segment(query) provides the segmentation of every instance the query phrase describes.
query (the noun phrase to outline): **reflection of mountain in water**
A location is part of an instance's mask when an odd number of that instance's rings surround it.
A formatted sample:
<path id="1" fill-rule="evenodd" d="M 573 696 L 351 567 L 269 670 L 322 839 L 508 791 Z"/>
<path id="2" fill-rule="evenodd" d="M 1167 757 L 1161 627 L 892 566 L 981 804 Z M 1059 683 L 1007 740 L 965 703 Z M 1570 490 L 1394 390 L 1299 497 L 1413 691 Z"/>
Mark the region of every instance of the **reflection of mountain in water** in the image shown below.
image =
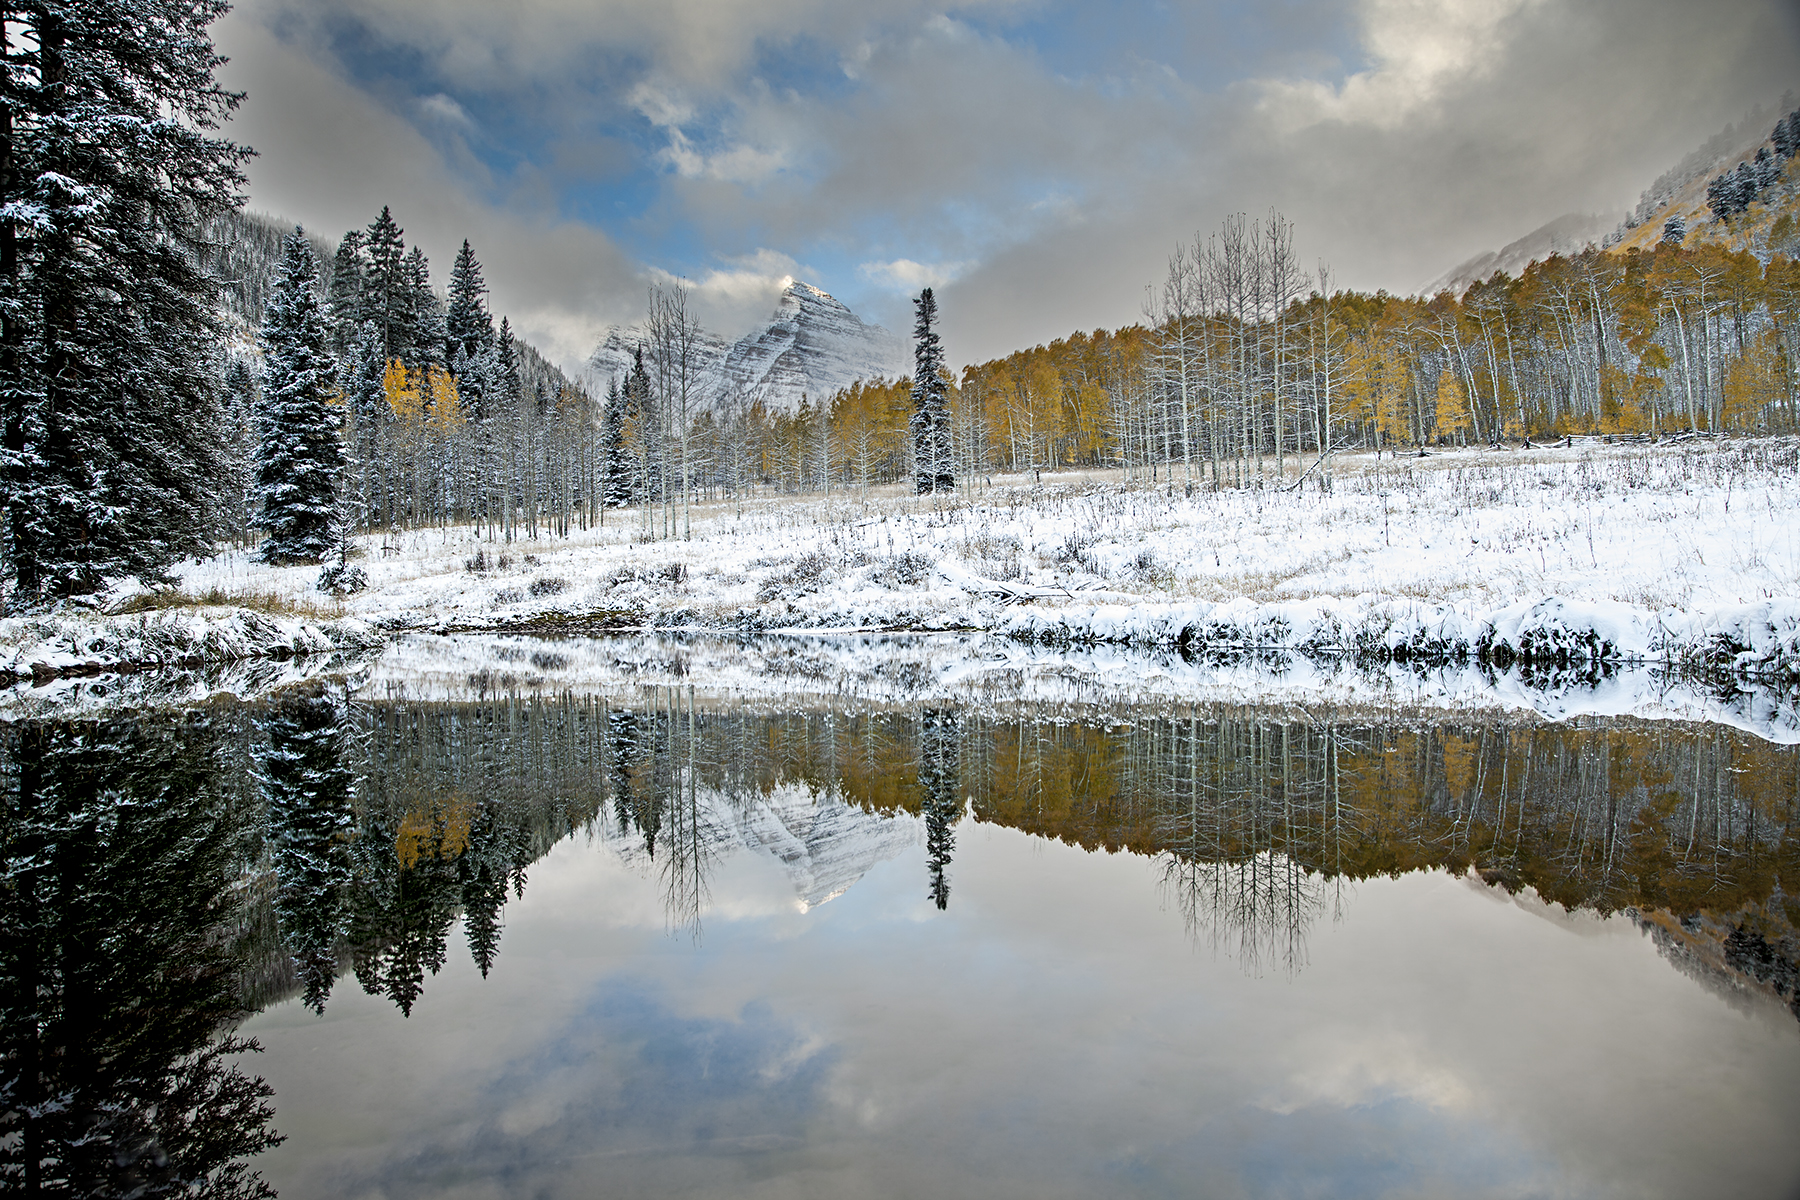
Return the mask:
<path id="1" fill-rule="evenodd" d="M 877 864 L 892 859 L 920 842 L 920 825 L 903 814 L 874 813 L 848 803 L 835 794 L 822 794 L 803 784 L 780 783 L 766 793 L 732 795 L 708 789 L 697 793 L 702 810 L 695 824 L 706 832 L 707 848 L 716 855 L 743 848 L 776 860 L 792 885 L 799 907 L 806 912 L 843 894 Z M 650 858 L 641 841 L 628 841 L 619 848 L 626 861 Z"/>

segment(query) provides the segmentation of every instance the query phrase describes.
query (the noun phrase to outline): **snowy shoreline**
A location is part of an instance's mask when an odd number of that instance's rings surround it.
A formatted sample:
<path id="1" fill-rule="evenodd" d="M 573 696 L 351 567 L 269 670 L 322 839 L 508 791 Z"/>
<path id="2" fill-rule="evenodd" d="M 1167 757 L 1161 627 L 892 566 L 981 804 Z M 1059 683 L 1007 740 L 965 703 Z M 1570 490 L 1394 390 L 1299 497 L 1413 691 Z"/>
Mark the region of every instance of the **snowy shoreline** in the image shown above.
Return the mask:
<path id="1" fill-rule="evenodd" d="M 1176 651 L 1191 659 L 1273 652 L 1329 662 L 1568 667 L 1652 666 L 1708 678 L 1789 685 L 1800 679 L 1799 443 L 1789 438 L 1693 444 L 1445 451 L 1420 459 L 1342 455 L 1329 488 L 1219 492 L 1119 479 L 1117 471 L 992 482 L 964 495 L 916 498 L 893 491 L 696 505 L 692 540 L 654 537 L 656 514 L 624 509 L 565 537 L 497 545 L 467 527 L 363 538 L 369 590 L 335 603 L 313 591 L 319 568 L 264 566 L 240 549 L 180 568 L 187 592 L 228 601 L 112 617 L 70 606 L 48 616 L 0 620 L 0 669 L 15 680 L 369 652 L 404 633 L 578 635 L 675 630 L 736 636 L 790 631 L 978 631 L 1052 648 L 1109 645 Z M 233 596 L 256 596 L 279 615 L 228 604 Z"/>

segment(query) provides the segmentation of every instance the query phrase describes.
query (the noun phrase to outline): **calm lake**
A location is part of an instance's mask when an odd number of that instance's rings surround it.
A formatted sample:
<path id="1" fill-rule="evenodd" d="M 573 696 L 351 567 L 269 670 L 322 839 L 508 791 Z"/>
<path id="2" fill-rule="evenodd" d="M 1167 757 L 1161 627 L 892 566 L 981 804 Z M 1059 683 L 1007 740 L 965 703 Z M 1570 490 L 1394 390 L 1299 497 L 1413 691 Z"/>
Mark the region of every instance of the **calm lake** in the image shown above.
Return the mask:
<path id="1" fill-rule="evenodd" d="M 1142 691 L 1099 705 L 1027 689 L 1008 704 L 926 689 L 819 688 L 790 700 L 740 694 L 702 661 L 621 668 L 645 643 L 619 643 L 606 687 L 557 681 L 593 645 L 512 642 L 507 673 L 387 668 L 183 707 L 20 712 L 0 727 L 2 847 L 0 1162 L 8 1188 L 153 1194 L 210 1172 L 220 1195 L 256 1195 L 252 1171 L 287 1198 L 628 1196 L 1791 1197 L 1800 1192 L 1800 895 L 1800 748 L 1722 721 L 1546 715 L 1516 706 L 1445 708 Z"/>

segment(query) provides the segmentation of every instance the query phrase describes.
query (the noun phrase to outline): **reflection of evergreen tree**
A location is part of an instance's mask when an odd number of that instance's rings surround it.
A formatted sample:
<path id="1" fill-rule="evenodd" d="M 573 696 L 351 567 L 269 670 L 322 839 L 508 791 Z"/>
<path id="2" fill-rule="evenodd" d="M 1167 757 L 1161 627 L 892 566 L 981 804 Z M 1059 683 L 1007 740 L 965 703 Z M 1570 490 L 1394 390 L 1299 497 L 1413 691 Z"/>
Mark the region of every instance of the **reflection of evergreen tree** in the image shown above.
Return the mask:
<path id="1" fill-rule="evenodd" d="M 435 975 L 447 960 L 446 942 L 463 892 L 456 863 L 435 852 L 422 854 L 410 862 L 403 862 L 397 849 L 401 831 L 386 821 L 370 820 L 354 843 L 357 883 L 351 908 L 350 934 L 354 973 L 368 995 L 387 995 L 407 1016 L 423 989 L 425 974 Z"/>
<path id="2" fill-rule="evenodd" d="M 231 1057 L 254 1044 L 217 1033 L 243 1014 L 236 986 L 245 969 L 242 873 L 256 837 L 256 808 L 220 771 L 222 720 L 213 714 L 107 724 L 22 724 L 0 734 L 0 1190 L 89 1195 L 254 1197 L 274 1195 L 246 1160 L 281 1140 L 269 1128 L 271 1091 L 261 1079 L 244 1075 Z"/>
<path id="3" fill-rule="evenodd" d="M 350 838 L 354 822 L 353 801 L 354 777 L 344 760 L 342 705 L 318 688 L 290 695 L 270 712 L 265 722 L 266 744 L 258 766 L 267 800 L 269 836 L 278 883 L 276 910 L 282 936 L 295 963 L 307 1006 L 320 1013 L 336 979 L 339 943 L 346 930 L 346 907 L 351 880 Z"/>
<path id="4" fill-rule="evenodd" d="M 954 847 L 954 827 L 961 814 L 959 762 L 959 718 L 953 710 L 927 710 L 921 716 L 919 781 L 924 794 L 922 807 L 927 830 L 927 859 L 930 877 L 930 897 L 941 911 L 947 907 L 949 884 L 945 873 Z"/>
<path id="5" fill-rule="evenodd" d="M 667 732 L 655 718 L 628 710 L 616 710 L 608 714 L 608 742 L 613 810 L 621 835 L 628 835 L 634 828 L 643 836 L 648 853 L 654 859 L 657 835 L 661 830 L 666 790 L 661 786 L 667 737 Z M 648 760 L 648 780 L 642 779 Z"/>

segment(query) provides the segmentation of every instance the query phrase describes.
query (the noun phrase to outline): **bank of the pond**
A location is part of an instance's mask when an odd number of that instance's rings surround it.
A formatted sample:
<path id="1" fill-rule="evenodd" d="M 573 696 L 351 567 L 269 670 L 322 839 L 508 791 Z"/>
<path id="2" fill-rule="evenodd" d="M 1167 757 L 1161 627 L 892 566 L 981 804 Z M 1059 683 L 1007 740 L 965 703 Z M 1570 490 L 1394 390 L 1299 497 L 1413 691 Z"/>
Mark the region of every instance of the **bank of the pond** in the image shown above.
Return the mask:
<path id="1" fill-rule="evenodd" d="M 242 607 L 178 608 L 110 615 L 72 605 L 46 614 L 0 620 L 0 677 L 11 683 L 103 675 L 190 671 L 250 662 L 324 659 L 379 650 L 387 641 L 385 633 L 365 620 L 349 617 L 333 619 L 269 614 Z"/>

